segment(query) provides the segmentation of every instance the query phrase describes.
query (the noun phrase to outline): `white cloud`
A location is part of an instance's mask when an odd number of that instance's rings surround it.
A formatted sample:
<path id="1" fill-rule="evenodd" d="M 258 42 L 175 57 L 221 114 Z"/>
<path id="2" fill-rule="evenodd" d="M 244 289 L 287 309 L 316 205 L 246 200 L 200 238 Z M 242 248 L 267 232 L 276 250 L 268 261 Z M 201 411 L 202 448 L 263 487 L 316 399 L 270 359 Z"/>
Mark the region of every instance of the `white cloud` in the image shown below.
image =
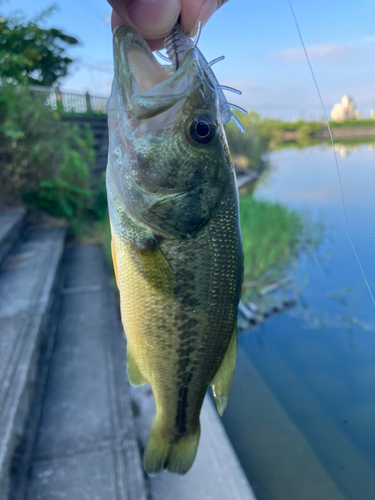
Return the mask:
<path id="1" fill-rule="evenodd" d="M 344 45 L 334 44 L 330 45 L 313 45 L 306 48 L 310 60 L 323 60 L 336 61 L 349 54 L 352 50 L 352 48 Z M 304 52 L 302 48 L 289 48 L 273 54 L 271 54 L 270 58 L 278 60 L 282 60 L 292 62 L 305 62 L 306 60 Z"/>

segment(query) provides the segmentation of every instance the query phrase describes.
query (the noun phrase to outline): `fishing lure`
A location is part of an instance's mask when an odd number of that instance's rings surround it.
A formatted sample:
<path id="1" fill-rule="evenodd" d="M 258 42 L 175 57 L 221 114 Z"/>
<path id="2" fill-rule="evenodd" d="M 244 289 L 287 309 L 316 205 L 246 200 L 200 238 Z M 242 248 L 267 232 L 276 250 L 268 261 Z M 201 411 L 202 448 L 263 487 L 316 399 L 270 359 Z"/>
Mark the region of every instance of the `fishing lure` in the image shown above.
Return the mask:
<path id="1" fill-rule="evenodd" d="M 219 104 L 219 114 L 222 125 L 227 124 L 230 120 L 237 126 L 241 133 L 245 133 L 245 130 L 240 121 L 232 111 L 232 109 L 235 109 L 246 115 L 247 111 L 241 107 L 228 102 L 223 91 L 229 91 L 241 96 L 241 91 L 229 86 L 220 85 L 212 69 L 213 65 L 225 59 L 223 55 L 209 62 L 204 57 L 197 47 L 202 28 L 202 22 L 198 22 L 198 31 L 194 41 L 190 38 L 188 32 L 182 28 L 178 21 L 172 30 L 165 39 L 164 43 L 168 58 L 165 58 L 158 50 L 157 52 L 160 57 L 168 62 L 173 64 L 177 70 L 181 61 L 188 50 L 193 48 L 197 51 L 200 64 L 207 74 L 217 93 Z"/>

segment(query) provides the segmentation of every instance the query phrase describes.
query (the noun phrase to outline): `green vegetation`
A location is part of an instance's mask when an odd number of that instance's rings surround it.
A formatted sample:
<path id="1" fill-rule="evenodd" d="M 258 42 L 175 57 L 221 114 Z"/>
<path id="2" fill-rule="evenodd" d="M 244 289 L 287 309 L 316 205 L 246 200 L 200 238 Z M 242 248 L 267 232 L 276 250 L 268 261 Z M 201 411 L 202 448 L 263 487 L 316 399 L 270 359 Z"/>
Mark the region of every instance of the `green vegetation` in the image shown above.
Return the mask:
<path id="1" fill-rule="evenodd" d="M 370 137 L 372 138 L 362 139 L 340 139 L 339 141 L 335 140 L 335 146 L 337 147 L 341 146 L 354 147 L 352 148 L 358 147 L 362 145 L 374 145 L 375 143 L 375 137 Z M 331 143 L 327 141 L 327 144 L 331 145 Z"/>
<path id="2" fill-rule="evenodd" d="M 65 172 L 70 160 L 81 166 L 80 161 L 81 156 L 85 161 L 85 166 L 94 159 L 88 129 L 85 133 L 85 137 L 80 137 L 76 129 L 61 122 L 58 113 L 53 111 L 43 103 L 43 97 L 38 93 L 34 93 L 26 86 L 15 87 L 9 84 L 1 86 L 0 93 L 0 132 L 1 136 L 0 147 L 0 174 L 1 186 L 15 196 L 19 196 L 27 189 L 36 189 L 40 182 L 54 175 L 61 166 L 62 175 L 66 178 Z M 83 181 L 84 174 L 77 173 L 75 180 L 80 179 L 78 186 L 84 189 L 88 186 Z"/>
<path id="3" fill-rule="evenodd" d="M 74 61 L 65 54 L 67 47 L 79 44 L 77 39 L 64 33 L 60 30 L 55 28 L 46 29 L 41 26 L 45 20 L 53 11 L 56 7 L 52 7 L 31 20 L 26 20 L 25 16 L 20 12 L 8 17 L 0 15 L 0 79 L 2 83 L 24 83 L 47 86 L 51 86 L 67 74 L 68 67 Z"/>
<path id="4" fill-rule="evenodd" d="M 307 219 L 299 213 L 291 210 L 280 204 L 256 199 L 251 196 L 241 196 L 240 201 L 240 220 L 244 252 L 245 270 L 244 285 L 245 291 L 250 288 L 253 292 L 280 278 L 284 270 L 291 267 L 298 261 L 302 252 L 309 252 L 320 243 L 322 232 L 321 226 L 307 224 Z"/>
<path id="5" fill-rule="evenodd" d="M 307 147 L 319 146 L 324 145 L 327 147 L 333 147 L 330 140 L 313 139 L 309 139 L 304 141 L 289 141 L 281 142 L 272 145 L 272 150 L 278 150 L 290 148 L 297 149 L 301 150 Z M 366 138 L 342 139 L 333 141 L 336 149 L 341 146 L 354 147 L 352 148 L 358 147 L 362 145 L 370 145 L 375 144 L 375 137 Z"/>
<path id="6" fill-rule="evenodd" d="M 26 202 L 32 206 L 46 211 L 52 215 L 62 218 L 69 222 L 72 234 L 76 236 L 88 233 L 93 221 L 102 220 L 106 217 L 106 205 L 104 179 L 93 186 L 89 169 L 94 160 L 91 129 L 87 126 L 84 130 L 61 121 L 58 113 L 45 106 L 39 93 L 34 93 L 26 86 L 16 87 L 10 84 L 1 86 L 0 93 L 0 179 L 1 191 Z"/>
<path id="7" fill-rule="evenodd" d="M 46 18 L 55 9 L 52 7 L 29 22 L 21 12 L 7 17 L 0 14 L 0 194 L 10 195 L 17 200 L 22 200 L 31 206 L 45 211 L 52 215 L 65 220 L 69 225 L 72 237 L 82 237 L 94 233 L 97 227 L 107 216 L 106 198 L 104 177 L 97 182 L 93 182 L 90 172 L 90 166 L 94 162 L 93 139 L 90 127 L 81 128 L 62 121 L 58 110 L 54 111 L 44 104 L 44 93 L 33 91 L 28 85 L 32 84 L 51 86 L 67 74 L 69 66 L 73 61 L 65 53 L 67 47 L 76 45 L 79 41 L 55 28 L 46 29 L 42 26 Z"/>
<path id="8" fill-rule="evenodd" d="M 350 120 L 349 120 L 338 122 L 329 121 L 330 127 L 375 127 L 375 119 L 352 119 Z"/>

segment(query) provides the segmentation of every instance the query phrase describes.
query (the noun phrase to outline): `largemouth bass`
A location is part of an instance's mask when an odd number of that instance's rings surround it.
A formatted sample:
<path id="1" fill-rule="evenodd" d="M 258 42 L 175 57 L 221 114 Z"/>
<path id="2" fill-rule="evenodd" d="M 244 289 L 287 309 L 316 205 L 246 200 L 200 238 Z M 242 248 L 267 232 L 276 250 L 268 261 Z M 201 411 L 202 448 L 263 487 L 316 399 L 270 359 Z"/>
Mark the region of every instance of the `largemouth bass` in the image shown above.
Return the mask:
<path id="1" fill-rule="evenodd" d="M 200 412 L 207 387 L 211 384 L 219 413 L 223 413 L 227 403 L 235 368 L 237 353 L 237 309 L 241 291 L 243 271 L 243 252 L 239 225 L 238 196 L 235 175 L 222 124 L 222 108 L 210 70 L 198 50 L 190 45 L 176 53 L 176 62 L 164 67 L 158 62 L 141 36 L 131 28 L 122 26 L 114 31 L 114 60 L 115 74 L 108 109 L 110 146 L 107 174 L 107 188 L 112 237 L 112 255 L 120 295 L 122 320 L 127 340 L 127 367 L 130 384 L 138 386 L 149 382 L 155 395 L 156 414 L 144 455 L 145 470 L 152 475 L 165 468 L 172 472 L 185 474 L 194 462 L 200 435 Z"/>

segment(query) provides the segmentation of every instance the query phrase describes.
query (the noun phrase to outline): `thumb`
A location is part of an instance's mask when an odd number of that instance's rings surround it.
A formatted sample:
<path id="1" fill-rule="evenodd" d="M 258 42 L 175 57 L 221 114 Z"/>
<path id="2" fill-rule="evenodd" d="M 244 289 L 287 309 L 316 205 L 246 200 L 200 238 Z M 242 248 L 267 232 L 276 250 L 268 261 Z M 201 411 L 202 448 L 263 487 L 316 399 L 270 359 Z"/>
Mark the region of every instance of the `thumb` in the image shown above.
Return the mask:
<path id="1" fill-rule="evenodd" d="M 181 4 L 180 0 L 108 0 L 114 10 L 112 22 L 112 28 L 122 24 L 130 25 L 137 30 L 143 37 L 151 40 L 160 39 L 169 33 L 175 24 L 179 16 L 181 8 Z"/>

